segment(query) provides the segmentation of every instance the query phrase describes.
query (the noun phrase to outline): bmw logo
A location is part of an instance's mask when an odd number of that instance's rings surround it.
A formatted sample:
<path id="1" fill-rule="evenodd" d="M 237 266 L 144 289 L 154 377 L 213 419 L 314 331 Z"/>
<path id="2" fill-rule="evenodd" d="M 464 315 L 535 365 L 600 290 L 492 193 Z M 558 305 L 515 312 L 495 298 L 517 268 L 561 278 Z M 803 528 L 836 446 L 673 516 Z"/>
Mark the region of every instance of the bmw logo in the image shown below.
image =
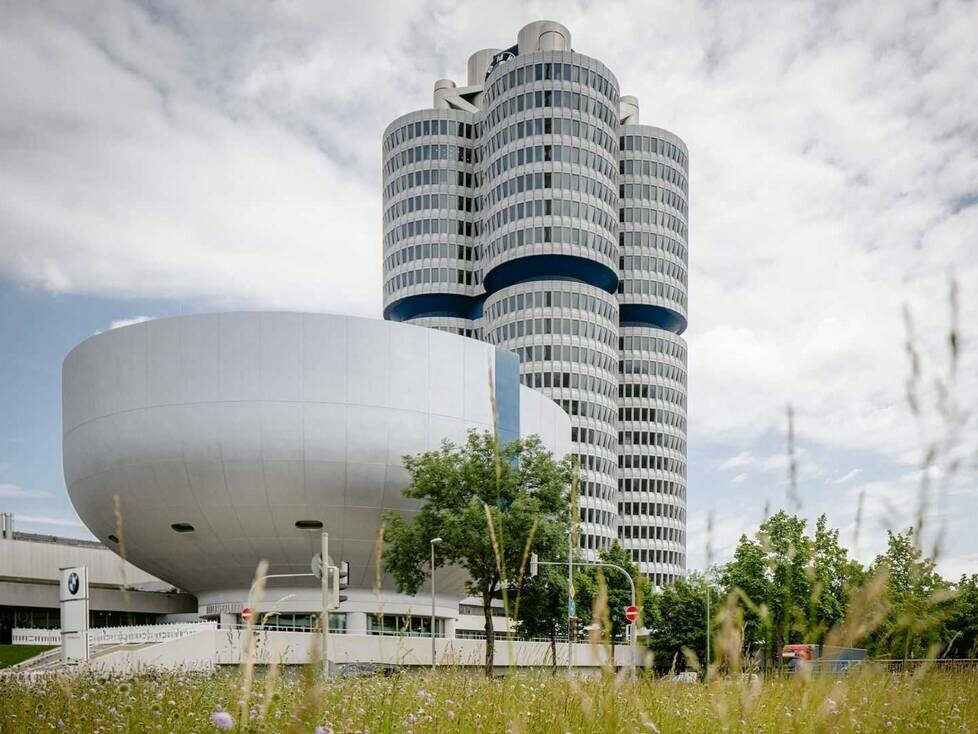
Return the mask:
<path id="1" fill-rule="evenodd" d="M 80 585 L 80 581 L 77 572 L 71 572 L 68 577 L 67 582 L 67 586 L 69 593 L 73 595 L 77 594 Z"/>

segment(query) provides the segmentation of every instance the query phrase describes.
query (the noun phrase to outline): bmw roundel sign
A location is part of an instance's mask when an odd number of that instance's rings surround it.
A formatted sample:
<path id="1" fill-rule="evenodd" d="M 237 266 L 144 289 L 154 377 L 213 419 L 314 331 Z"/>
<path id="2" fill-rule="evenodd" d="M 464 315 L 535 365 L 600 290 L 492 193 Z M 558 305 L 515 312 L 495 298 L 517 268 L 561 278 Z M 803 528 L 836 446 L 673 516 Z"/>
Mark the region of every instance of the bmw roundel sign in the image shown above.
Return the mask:
<path id="1" fill-rule="evenodd" d="M 78 574 L 75 572 L 71 572 L 68 577 L 67 582 L 67 588 L 70 594 L 76 595 L 78 591 L 80 586 L 80 582 Z"/>

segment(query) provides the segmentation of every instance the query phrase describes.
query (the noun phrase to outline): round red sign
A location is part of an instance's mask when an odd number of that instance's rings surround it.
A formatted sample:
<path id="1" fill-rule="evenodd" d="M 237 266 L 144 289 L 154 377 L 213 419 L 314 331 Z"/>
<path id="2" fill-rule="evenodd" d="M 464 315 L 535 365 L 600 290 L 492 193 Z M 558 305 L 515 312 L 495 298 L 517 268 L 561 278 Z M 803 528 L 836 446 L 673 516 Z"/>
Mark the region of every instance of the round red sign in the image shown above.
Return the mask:
<path id="1" fill-rule="evenodd" d="M 633 622 L 637 619 L 638 615 L 638 607 L 634 605 L 630 605 L 625 608 L 625 617 L 629 622 Z"/>
<path id="2" fill-rule="evenodd" d="M 244 608 L 241 613 L 242 621 L 247 622 L 251 619 L 252 611 L 248 608 Z"/>

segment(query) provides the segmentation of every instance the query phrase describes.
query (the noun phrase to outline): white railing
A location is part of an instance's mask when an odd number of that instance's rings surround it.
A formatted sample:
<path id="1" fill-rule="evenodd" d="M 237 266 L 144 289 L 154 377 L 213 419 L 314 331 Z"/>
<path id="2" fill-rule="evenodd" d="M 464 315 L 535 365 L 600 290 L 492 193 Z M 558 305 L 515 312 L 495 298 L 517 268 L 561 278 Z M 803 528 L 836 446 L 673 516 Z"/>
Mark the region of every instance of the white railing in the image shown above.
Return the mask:
<path id="1" fill-rule="evenodd" d="M 61 633 L 59 629 L 14 628 L 12 632 L 12 645 L 61 645 Z"/>
<path id="2" fill-rule="evenodd" d="M 132 644 L 161 642 L 184 637 L 205 629 L 217 629 L 217 623 L 212 621 L 117 627 L 95 628 L 89 630 L 89 645 L 116 644 Z M 61 645 L 61 633 L 59 629 L 42 629 L 14 628 L 12 641 L 13 645 L 26 644 L 38 644 Z"/>

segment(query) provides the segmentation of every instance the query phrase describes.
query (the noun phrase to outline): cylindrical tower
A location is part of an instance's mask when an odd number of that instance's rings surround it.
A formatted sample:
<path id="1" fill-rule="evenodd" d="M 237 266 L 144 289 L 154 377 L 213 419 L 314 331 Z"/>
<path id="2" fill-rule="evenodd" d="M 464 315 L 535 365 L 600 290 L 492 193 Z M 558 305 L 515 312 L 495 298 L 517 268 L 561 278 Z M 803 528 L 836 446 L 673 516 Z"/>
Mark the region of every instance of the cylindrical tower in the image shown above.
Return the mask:
<path id="1" fill-rule="evenodd" d="M 618 85 L 614 76 L 601 62 L 568 50 L 524 51 L 521 32 L 519 54 L 494 69 L 486 80 L 484 128 L 482 132 L 484 209 L 480 256 L 486 298 L 483 327 L 487 341 L 519 352 L 523 381 L 560 403 L 571 416 L 574 450 L 580 458 L 584 479 L 579 504 L 582 548 L 590 558 L 617 538 L 617 381 L 616 377 L 618 308 L 614 294 L 617 287 L 618 228 L 617 143 Z M 553 46 L 570 36 L 546 26 L 535 30 Z"/>
<path id="2" fill-rule="evenodd" d="M 480 280 L 475 261 L 476 238 L 479 230 L 477 188 L 479 176 L 476 170 L 478 150 L 475 144 L 475 114 L 461 110 L 447 108 L 418 111 L 402 116 L 389 125 L 383 137 L 383 212 L 384 318 L 396 321 L 409 321 L 464 335 L 478 337 Z M 435 101 L 454 91 L 454 86 L 445 79 L 435 83 Z"/>
<path id="3" fill-rule="evenodd" d="M 620 441 L 620 539 L 640 568 L 658 586 L 684 574 L 686 559 L 686 344 L 679 335 L 686 329 L 687 297 L 687 150 L 680 138 L 659 128 L 638 124 L 638 101 L 629 97 L 625 118 L 637 123 L 620 126 L 620 212 L 621 278 L 618 295 L 620 311 L 619 437 Z"/>
<path id="4" fill-rule="evenodd" d="M 686 347 L 681 337 L 687 318 L 687 150 L 681 139 L 664 130 L 639 124 L 639 99 L 620 95 L 616 77 L 601 62 L 573 51 L 570 30 L 554 21 L 537 21 L 519 30 L 516 46 L 478 50 L 468 59 L 466 87 L 445 79 L 435 82 L 433 109 L 401 117 L 388 128 L 384 138 L 385 316 L 476 337 L 517 352 L 523 382 L 558 402 L 571 417 L 574 452 L 580 457 L 585 479 L 580 498 L 581 545 L 590 560 L 617 538 L 658 586 L 682 574 L 685 568 L 686 518 Z"/>

